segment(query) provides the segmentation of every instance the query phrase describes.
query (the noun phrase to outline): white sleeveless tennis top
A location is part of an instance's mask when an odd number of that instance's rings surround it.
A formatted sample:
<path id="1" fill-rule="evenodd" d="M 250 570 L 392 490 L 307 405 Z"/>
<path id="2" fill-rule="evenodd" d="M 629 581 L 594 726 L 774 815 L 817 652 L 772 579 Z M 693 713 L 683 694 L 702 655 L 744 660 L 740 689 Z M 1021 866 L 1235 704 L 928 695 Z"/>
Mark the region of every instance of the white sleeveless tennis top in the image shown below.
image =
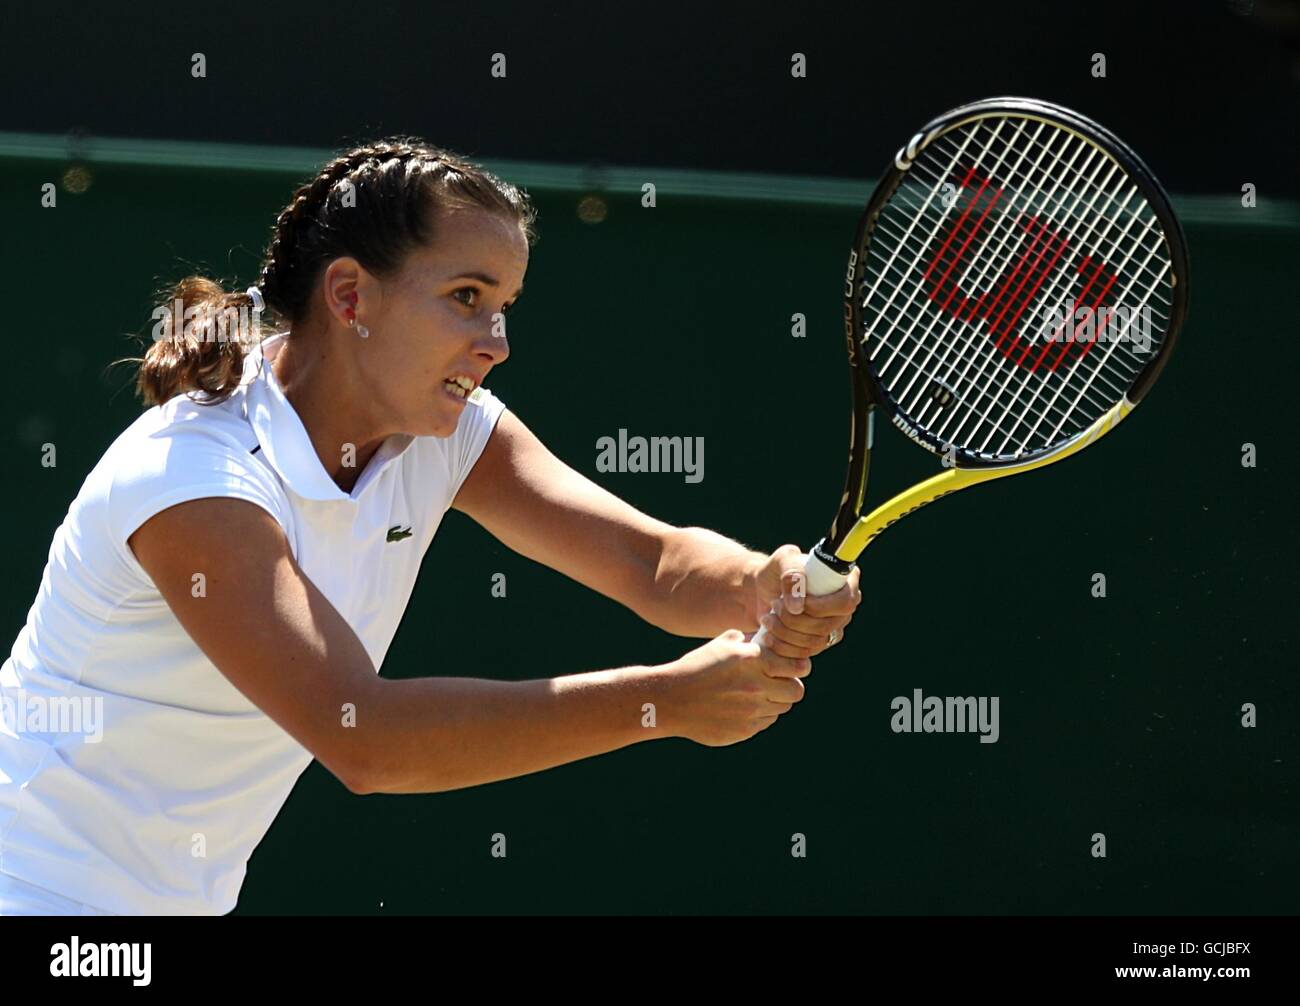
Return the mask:
<path id="1" fill-rule="evenodd" d="M 451 438 L 392 436 L 380 447 L 349 494 L 332 482 L 269 365 L 285 337 L 276 335 L 248 355 L 241 387 L 222 405 L 200 406 L 181 396 L 146 412 L 116 439 L 87 478 L 53 539 L 38 595 L 0 673 L 0 872 L 105 911 L 128 914 L 223 914 L 234 908 L 249 860 L 312 755 L 235 689 L 189 638 L 125 542 L 151 516 L 180 502 L 203 497 L 236 497 L 263 507 L 281 524 L 297 562 L 357 634 L 379 669 L 408 602 L 424 555 L 445 513 L 484 448 L 505 405 L 479 388 Z"/>

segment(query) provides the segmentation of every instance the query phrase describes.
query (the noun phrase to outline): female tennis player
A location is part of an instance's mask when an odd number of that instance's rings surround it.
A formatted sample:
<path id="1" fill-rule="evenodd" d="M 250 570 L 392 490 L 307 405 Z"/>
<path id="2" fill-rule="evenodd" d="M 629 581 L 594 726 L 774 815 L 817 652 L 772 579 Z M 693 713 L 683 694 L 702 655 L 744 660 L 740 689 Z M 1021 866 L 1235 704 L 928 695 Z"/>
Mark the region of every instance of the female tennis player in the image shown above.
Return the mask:
<path id="1" fill-rule="evenodd" d="M 37 598 L 0 675 L 0 914 L 223 914 L 235 907 L 249 857 L 313 757 L 355 793 L 433 793 L 524 775 L 650 739 L 684 737 L 712 747 L 736 743 L 766 728 L 802 697 L 811 657 L 837 641 L 859 600 L 856 577 L 835 596 L 803 599 L 796 583 L 803 559 L 793 545 L 762 556 L 705 529 L 672 527 L 638 512 L 559 461 L 482 383 L 509 356 L 503 316 L 520 295 L 534 234 L 534 209 L 517 188 L 445 150 L 401 139 L 356 148 L 328 164 L 279 214 L 258 285 L 240 294 L 197 276 L 179 282 L 140 367 L 137 386 L 149 408 L 105 451 L 55 534 Z M 442 515 L 455 506 L 513 549 L 618 601 L 668 633 L 712 639 L 670 663 L 511 682 L 474 678 L 453 633 L 422 679 L 387 680 L 377 676 Z M 213 331 L 171 322 L 229 309 L 276 321 L 264 338 L 213 338 Z M 772 637 L 765 647 L 746 639 L 762 623 Z"/>

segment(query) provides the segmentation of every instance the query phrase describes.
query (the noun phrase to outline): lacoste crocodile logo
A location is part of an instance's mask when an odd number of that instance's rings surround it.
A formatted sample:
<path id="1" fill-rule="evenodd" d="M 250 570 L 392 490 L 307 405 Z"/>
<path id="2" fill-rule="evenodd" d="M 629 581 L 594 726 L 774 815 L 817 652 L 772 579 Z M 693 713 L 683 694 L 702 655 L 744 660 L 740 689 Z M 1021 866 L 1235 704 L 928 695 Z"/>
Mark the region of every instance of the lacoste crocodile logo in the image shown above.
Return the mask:
<path id="1" fill-rule="evenodd" d="M 412 531 L 410 526 L 403 527 L 399 524 L 388 529 L 386 538 L 387 542 L 397 542 L 412 536 Z"/>

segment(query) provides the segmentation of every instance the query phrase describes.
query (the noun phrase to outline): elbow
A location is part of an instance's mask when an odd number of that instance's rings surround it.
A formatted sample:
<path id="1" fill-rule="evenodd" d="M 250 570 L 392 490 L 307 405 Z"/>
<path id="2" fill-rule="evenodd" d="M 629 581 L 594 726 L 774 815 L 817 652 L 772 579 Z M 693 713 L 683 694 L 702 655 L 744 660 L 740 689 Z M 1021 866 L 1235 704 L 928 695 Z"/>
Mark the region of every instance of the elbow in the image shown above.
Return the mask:
<path id="1" fill-rule="evenodd" d="M 355 757 L 327 767 L 350 793 L 363 796 L 380 794 L 433 793 L 445 792 L 459 787 L 445 784 L 444 780 L 430 778 L 426 772 L 418 775 L 402 771 L 402 765 L 378 764 L 374 760 Z"/>
<path id="2" fill-rule="evenodd" d="M 381 791 L 372 775 L 350 766 L 345 768 L 335 765 L 326 765 L 326 767 L 337 780 L 351 793 L 357 795 L 371 795 Z"/>
<path id="3" fill-rule="evenodd" d="M 351 793 L 357 795 L 370 795 L 385 792 L 384 783 L 382 776 L 370 759 L 357 752 L 346 753 L 333 752 L 327 757 L 317 756 L 324 767 Z"/>
<path id="4" fill-rule="evenodd" d="M 372 777 L 354 772 L 344 773 L 335 772 L 334 774 L 350 793 L 363 796 L 381 793 L 383 790 Z"/>
<path id="5" fill-rule="evenodd" d="M 387 702 L 389 691 L 378 690 L 366 693 L 355 702 L 365 707 L 375 719 L 377 725 L 368 730 L 353 723 L 342 729 L 333 725 L 323 734 L 317 735 L 313 753 L 317 759 L 350 793 L 363 796 L 389 792 L 389 777 L 393 768 L 391 755 L 382 739 L 390 732 L 381 725 L 388 723 L 391 710 Z M 379 689 L 383 688 L 383 679 L 373 678 L 373 682 Z"/>

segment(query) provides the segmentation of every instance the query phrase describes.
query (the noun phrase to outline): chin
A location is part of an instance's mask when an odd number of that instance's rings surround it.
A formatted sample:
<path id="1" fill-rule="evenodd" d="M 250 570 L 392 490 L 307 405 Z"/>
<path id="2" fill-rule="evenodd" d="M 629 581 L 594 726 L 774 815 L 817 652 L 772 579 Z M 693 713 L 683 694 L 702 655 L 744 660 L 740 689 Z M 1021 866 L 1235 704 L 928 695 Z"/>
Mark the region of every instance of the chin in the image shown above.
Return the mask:
<path id="1" fill-rule="evenodd" d="M 421 426 L 418 435 L 445 438 L 452 436 L 457 430 L 460 419 L 460 413 L 453 414 L 441 413 L 437 415 L 422 417 Z"/>
<path id="2" fill-rule="evenodd" d="M 432 422 L 427 419 L 421 422 L 411 424 L 406 431 L 409 435 L 419 437 L 435 437 L 444 439 L 453 435 L 457 427 L 456 423 L 438 422 Z"/>

